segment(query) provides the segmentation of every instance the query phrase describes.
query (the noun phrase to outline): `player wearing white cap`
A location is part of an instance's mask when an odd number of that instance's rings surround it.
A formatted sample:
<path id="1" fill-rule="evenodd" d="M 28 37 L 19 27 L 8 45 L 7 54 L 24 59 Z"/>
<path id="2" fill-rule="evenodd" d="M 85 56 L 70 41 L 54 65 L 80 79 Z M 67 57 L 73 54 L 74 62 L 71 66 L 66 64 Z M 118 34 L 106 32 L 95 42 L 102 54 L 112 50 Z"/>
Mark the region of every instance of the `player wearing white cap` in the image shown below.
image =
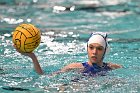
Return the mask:
<path id="1" fill-rule="evenodd" d="M 87 43 L 87 47 L 86 48 L 88 55 L 88 60 L 87 62 L 79 63 L 72 63 L 64 67 L 61 71 L 64 72 L 71 69 L 79 68 L 83 69 L 82 72 L 87 74 L 94 75 L 101 74 L 99 75 L 104 75 L 104 72 L 106 72 L 113 69 L 121 68 L 122 66 L 118 64 L 108 63 L 103 62 L 104 57 L 107 52 L 109 52 L 109 45 L 107 41 L 107 35 L 108 34 L 99 32 L 97 33 L 92 33 Z"/>

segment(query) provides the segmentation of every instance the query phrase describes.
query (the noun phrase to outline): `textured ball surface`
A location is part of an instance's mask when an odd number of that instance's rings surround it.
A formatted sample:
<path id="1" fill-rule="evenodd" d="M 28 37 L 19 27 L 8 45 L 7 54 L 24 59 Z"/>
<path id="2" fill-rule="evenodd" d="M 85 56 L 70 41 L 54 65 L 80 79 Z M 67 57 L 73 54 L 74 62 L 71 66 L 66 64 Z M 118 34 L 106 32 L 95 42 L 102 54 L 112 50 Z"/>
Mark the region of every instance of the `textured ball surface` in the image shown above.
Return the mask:
<path id="1" fill-rule="evenodd" d="M 20 51 L 23 52 L 28 53 L 33 51 L 37 48 L 40 43 L 41 37 L 40 30 L 33 25 L 31 24 L 22 24 L 18 26 L 17 26 L 14 32 L 13 33 L 13 38 L 12 36 L 13 42 Z"/>

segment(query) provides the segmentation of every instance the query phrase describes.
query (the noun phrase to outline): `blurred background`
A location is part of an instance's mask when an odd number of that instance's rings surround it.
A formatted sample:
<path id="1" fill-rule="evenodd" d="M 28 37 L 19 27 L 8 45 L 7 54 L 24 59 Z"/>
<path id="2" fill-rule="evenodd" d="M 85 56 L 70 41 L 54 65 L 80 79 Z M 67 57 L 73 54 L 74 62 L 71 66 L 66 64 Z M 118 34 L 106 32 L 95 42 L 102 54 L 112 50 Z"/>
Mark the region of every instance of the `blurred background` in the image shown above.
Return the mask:
<path id="1" fill-rule="evenodd" d="M 0 70 L 0 93 L 13 93 L 13 91 L 19 92 L 30 93 L 28 92 L 35 93 L 39 92 L 40 93 L 49 92 L 53 93 L 62 92 L 66 92 L 70 93 L 73 92 L 80 93 L 78 92 L 101 93 L 140 93 L 140 75 L 139 71 L 140 50 L 139 46 L 140 46 L 140 0 L 74 0 L 0 0 Z M 64 66 L 70 63 L 75 62 L 83 62 L 87 61 L 87 54 L 85 48 L 86 42 L 91 32 L 106 32 L 108 35 L 108 39 L 111 49 L 109 54 L 107 54 L 104 61 L 107 62 L 111 62 L 120 64 L 124 66 L 124 68 L 112 71 L 107 76 L 103 77 L 94 78 L 88 77 L 81 78 L 82 76 L 78 73 L 74 71 L 55 76 L 49 77 L 48 74 L 52 73 L 59 70 Z M 40 76 L 35 73 L 32 63 L 30 59 L 20 54 L 13 48 L 12 43 L 12 33 L 15 29 L 20 23 L 29 23 L 33 24 L 40 29 L 41 33 L 41 43 L 39 47 L 34 51 L 36 54 L 42 67 L 46 74 L 47 75 Z M 76 78 L 80 78 L 80 82 L 72 82 L 70 81 Z"/>

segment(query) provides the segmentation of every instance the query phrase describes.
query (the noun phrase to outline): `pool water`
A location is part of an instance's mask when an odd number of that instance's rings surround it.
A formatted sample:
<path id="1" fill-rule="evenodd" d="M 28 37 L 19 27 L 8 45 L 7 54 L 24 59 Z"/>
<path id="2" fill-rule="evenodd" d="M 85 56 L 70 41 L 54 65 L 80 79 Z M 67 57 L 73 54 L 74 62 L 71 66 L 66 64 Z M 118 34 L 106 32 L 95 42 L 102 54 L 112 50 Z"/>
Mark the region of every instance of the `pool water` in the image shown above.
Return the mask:
<path id="1" fill-rule="evenodd" d="M 61 0 L 57 1 L 53 0 L 29 0 L 28 2 L 23 0 L 15 1 L 17 0 L 0 0 L 0 55 L 0 93 L 44 93 L 48 92 L 53 93 L 60 93 L 58 92 L 70 93 L 74 92 L 75 93 L 139 93 L 140 91 L 140 62 L 139 64 L 140 56 L 140 25 L 140 13 L 139 0 L 93 0 L 80 0 L 76 1 L 72 0 Z M 91 32 L 104 32 L 108 33 L 109 42 L 111 49 L 109 54 L 107 54 L 104 60 L 106 62 L 111 62 L 123 65 L 123 68 L 111 71 L 105 76 L 90 77 L 86 77 L 74 70 L 56 75 L 52 74 L 53 72 L 57 71 L 62 68 L 66 65 L 70 63 L 77 62 L 83 62 L 87 61 L 87 53 L 85 49 L 85 45 L 88 38 Z M 18 53 L 13 47 L 12 42 L 12 37 L 11 35 L 15 28 L 17 26 L 22 23 L 31 23 L 35 25 L 40 29 L 42 34 L 40 46 L 34 51 L 38 58 L 40 64 L 45 73 L 44 75 L 38 75 L 35 71 L 31 59 Z M 62 10 L 64 9 L 60 7 L 66 7 L 67 10 Z M 53 8 L 57 6 L 60 8 Z M 92 6 L 96 3 L 95 7 Z"/>

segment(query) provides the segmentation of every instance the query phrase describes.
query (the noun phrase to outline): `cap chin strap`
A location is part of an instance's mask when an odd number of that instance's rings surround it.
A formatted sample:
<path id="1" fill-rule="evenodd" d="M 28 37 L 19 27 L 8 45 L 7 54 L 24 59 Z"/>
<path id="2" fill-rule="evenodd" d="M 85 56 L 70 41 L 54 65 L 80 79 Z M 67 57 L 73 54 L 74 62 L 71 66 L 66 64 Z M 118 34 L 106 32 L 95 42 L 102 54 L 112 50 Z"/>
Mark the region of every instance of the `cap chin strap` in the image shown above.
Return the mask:
<path id="1" fill-rule="evenodd" d="M 102 62 L 105 56 L 107 45 L 106 45 L 103 56 L 102 57 Z"/>

